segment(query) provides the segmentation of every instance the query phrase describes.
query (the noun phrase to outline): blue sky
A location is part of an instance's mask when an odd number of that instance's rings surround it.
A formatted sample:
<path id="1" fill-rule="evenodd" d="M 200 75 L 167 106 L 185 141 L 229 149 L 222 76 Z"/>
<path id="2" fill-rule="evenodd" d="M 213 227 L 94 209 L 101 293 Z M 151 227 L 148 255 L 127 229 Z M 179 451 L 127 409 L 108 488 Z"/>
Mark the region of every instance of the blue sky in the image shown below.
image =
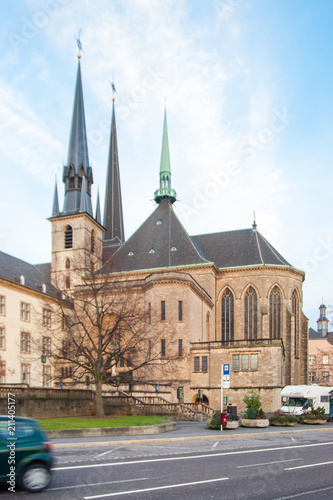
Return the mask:
<path id="1" fill-rule="evenodd" d="M 126 237 L 130 236 L 154 208 L 153 193 L 157 187 L 162 131 L 164 98 L 167 104 L 172 181 L 180 199 L 175 208 L 190 235 L 251 227 L 255 210 L 258 229 L 292 265 L 307 272 L 304 290 L 304 312 L 314 328 L 319 314 L 318 307 L 323 297 L 327 305 L 333 304 L 332 278 L 333 270 L 333 205 L 329 198 L 333 187 L 332 159 L 333 155 L 333 67 L 332 0 L 162 0 L 20 0 L 3 0 L 0 4 L 0 140 L 1 196 L 0 249 L 32 263 L 50 261 L 51 224 L 46 220 L 51 214 L 55 174 L 62 204 L 62 164 L 66 162 L 77 62 L 77 49 L 74 37 L 81 28 L 83 85 L 90 160 L 94 172 L 93 203 L 99 186 L 103 208 L 112 96 L 108 81 L 114 77 L 117 89 L 117 126 Z"/>

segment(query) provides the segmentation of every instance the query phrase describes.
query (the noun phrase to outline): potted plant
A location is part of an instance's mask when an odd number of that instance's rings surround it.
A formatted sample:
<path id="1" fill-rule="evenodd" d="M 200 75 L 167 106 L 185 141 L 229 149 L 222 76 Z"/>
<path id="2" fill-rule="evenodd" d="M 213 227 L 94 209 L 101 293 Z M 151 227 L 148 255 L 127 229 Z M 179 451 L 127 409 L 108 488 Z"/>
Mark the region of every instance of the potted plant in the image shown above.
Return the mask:
<path id="1" fill-rule="evenodd" d="M 315 410 L 313 406 L 311 406 L 311 408 L 309 412 L 305 413 L 299 417 L 299 422 L 305 424 L 323 424 L 327 422 L 327 417 L 325 414 L 325 408 L 321 407 L 317 407 Z"/>
<path id="2" fill-rule="evenodd" d="M 221 411 L 219 410 L 214 413 L 214 414 L 211 418 L 207 420 L 207 427 L 210 429 L 220 430 L 221 428 Z M 235 415 L 229 415 L 228 413 L 227 420 L 227 425 L 223 426 L 223 429 L 234 429 L 238 427 L 239 425 L 238 421 L 239 417 Z"/>
<path id="3" fill-rule="evenodd" d="M 246 395 L 243 400 L 247 408 L 240 422 L 240 425 L 246 427 L 266 427 L 269 425 L 269 421 L 266 417 L 263 410 L 259 394 L 256 394 L 252 389 L 251 395 Z"/>
<path id="4" fill-rule="evenodd" d="M 291 414 L 283 413 L 280 409 L 275 411 L 273 415 L 269 418 L 269 421 L 270 425 L 279 426 L 293 426 L 297 424 L 298 420 L 297 416 Z"/>

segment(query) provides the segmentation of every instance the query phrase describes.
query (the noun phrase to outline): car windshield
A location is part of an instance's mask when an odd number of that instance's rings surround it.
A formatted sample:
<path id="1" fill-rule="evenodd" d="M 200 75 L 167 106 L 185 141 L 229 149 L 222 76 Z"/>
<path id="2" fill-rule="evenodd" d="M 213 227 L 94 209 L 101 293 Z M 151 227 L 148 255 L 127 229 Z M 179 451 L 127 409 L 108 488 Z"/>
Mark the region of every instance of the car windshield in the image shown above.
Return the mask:
<path id="1" fill-rule="evenodd" d="M 300 407 L 302 407 L 301 408 L 310 404 L 309 400 L 305 398 L 299 398 L 293 397 L 295 398 L 289 398 L 289 399 L 285 404 L 285 406 Z"/>

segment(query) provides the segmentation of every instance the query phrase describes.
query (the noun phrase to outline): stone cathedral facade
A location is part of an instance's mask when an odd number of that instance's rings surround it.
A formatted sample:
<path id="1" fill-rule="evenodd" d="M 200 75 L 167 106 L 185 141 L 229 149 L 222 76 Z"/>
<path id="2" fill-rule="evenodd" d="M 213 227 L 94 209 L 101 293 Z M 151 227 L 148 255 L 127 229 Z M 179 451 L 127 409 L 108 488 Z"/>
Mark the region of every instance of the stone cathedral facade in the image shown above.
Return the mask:
<path id="1" fill-rule="evenodd" d="M 307 383 L 308 361 L 308 322 L 302 311 L 304 273 L 291 265 L 259 232 L 255 223 L 248 229 L 190 236 L 179 220 L 173 208 L 177 195 L 171 184 L 171 174 L 166 111 L 164 119 L 158 189 L 153 193 L 156 205 L 151 214 L 130 238 L 125 240 L 118 156 L 115 109 L 113 102 L 109 157 L 107 171 L 103 222 L 101 217 L 99 197 L 94 211 L 91 196 L 93 171 L 89 161 L 82 87 L 81 63 L 79 58 L 67 162 L 63 172 L 65 191 L 63 206 L 61 211 L 56 185 L 51 219 L 52 231 L 52 263 L 33 268 L 49 278 L 54 287 L 67 291 L 80 284 L 72 269 L 75 261 L 87 262 L 93 258 L 95 271 L 109 280 L 120 282 L 128 289 L 135 284 L 152 315 L 165 333 L 166 338 L 161 340 L 162 357 L 171 339 L 178 354 L 176 368 L 158 374 L 155 379 L 142 372 L 139 378 L 133 380 L 131 389 L 139 394 L 155 391 L 157 386 L 164 398 L 175 403 L 179 397 L 185 402 L 196 402 L 199 394 L 203 401 L 216 408 L 220 406 L 221 364 L 230 364 L 230 388 L 224 391 L 227 401 L 242 406 L 242 398 L 253 389 L 260 391 L 265 411 L 274 411 L 280 404 L 279 390 L 285 385 Z M 1 315 L 1 299 L 6 300 L 6 291 L 0 287 L 0 331 L 7 318 Z M 14 277 L 7 275 L 0 277 L 11 287 Z M 11 258 L 0 253 L 0 259 Z"/>

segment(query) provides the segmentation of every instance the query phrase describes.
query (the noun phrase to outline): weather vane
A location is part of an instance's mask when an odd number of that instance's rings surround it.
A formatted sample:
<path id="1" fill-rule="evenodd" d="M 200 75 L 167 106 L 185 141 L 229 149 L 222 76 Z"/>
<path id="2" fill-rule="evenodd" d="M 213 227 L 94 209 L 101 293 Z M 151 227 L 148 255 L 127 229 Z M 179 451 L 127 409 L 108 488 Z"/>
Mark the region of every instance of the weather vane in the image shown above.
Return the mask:
<path id="1" fill-rule="evenodd" d="M 118 93 L 115 87 L 114 81 L 114 77 L 113 76 L 112 81 L 110 79 L 109 82 L 111 86 L 113 95 L 112 99 L 115 100 L 115 93 L 117 93 L 118 95 Z"/>
<path id="2" fill-rule="evenodd" d="M 74 37 L 76 41 L 79 51 L 78 57 L 80 60 L 81 56 L 81 52 L 83 52 L 83 48 L 81 43 L 80 36 L 82 30 L 80 29 L 78 33 L 78 37 L 77 38 L 74 34 Z"/>

